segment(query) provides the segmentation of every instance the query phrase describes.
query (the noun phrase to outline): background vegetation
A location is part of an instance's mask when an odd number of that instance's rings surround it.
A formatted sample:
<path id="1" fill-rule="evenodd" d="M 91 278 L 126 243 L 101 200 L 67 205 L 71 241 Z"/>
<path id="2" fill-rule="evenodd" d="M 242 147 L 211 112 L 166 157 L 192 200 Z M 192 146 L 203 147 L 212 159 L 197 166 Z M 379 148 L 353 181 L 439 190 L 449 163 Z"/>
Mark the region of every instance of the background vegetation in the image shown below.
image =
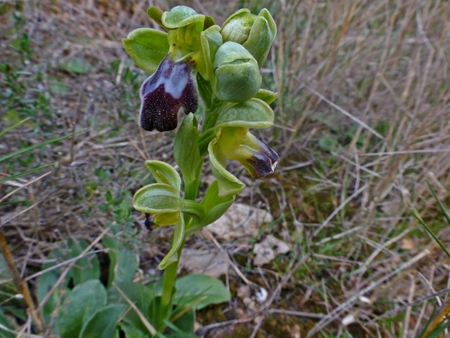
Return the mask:
<path id="1" fill-rule="evenodd" d="M 450 282 L 447 256 L 409 210 L 415 211 L 444 244 L 449 244 L 450 229 L 426 181 L 431 184 L 445 207 L 450 203 L 450 68 L 450 3 L 446 1 L 408 0 L 262 1 L 189 1 L 181 2 L 217 19 L 219 24 L 233 12 L 244 6 L 257 13 L 263 6 L 270 10 L 280 31 L 264 69 L 264 86 L 280 93 L 275 106 L 276 126 L 260 135 L 282 156 L 276 174 L 249 186 L 240 202 L 265 207 L 276 220 L 261 227 L 258 237 L 219 242 L 243 276 L 270 291 L 266 302 L 249 307 L 237 293 L 245 281 L 232 270 L 224 279 L 232 292 L 232 302 L 201 309 L 197 319 L 207 336 L 213 327 L 215 337 L 303 337 L 308 334 L 324 337 L 412 337 L 419 334 L 433 314 L 433 310 L 446 302 Z M 181 3 L 173 1 L 46 0 L 42 1 L 0 1 L 0 131 L 28 118 L 24 124 L 0 136 L 0 157 L 47 140 L 80 131 L 73 136 L 0 163 L 0 179 L 37 166 L 58 162 L 47 176 L 37 179 L 49 169 L 0 184 L 0 199 L 23 185 L 20 190 L 0 202 L 1 230 L 11 250 L 22 279 L 27 281 L 32 297 L 39 298 L 38 274 L 51 260 L 49 254 L 59 241 L 81 239 L 94 244 L 104 284 L 108 279 L 108 246 L 99 242 L 109 228 L 139 259 L 138 280 L 149 281 L 160 273 L 156 267 L 169 245 L 165 240 L 170 229 L 144 230 L 144 216 L 131 209 L 131 194 L 152 179 L 143 166 L 143 159 L 171 160 L 172 135 L 141 131 L 135 122 L 139 106 L 138 89 L 146 75 L 134 66 L 121 47 L 121 40 L 134 28 L 153 25 L 144 12 L 149 5 L 156 5 L 164 10 Z M 32 322 L 18 310 L 23 306 L 4 262 L 0 260 L 1 322 L 5 317 L 17 332 L 29 332 Z M 252 245 L 271 234 L 290 244 L 292 250 L 260 268 L 252 265 Z M 208 236 L 193 236 L 186 247 L 214 246 Z"/>

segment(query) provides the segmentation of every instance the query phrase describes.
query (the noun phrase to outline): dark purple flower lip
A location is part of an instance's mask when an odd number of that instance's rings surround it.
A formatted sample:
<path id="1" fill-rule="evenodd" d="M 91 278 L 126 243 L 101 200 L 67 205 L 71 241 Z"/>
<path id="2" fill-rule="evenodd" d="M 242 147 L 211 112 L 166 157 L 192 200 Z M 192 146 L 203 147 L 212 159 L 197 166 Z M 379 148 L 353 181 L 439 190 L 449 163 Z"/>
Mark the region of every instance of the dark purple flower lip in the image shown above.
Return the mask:
<path id="1" fill-rule="evenodd" d="M 250 158 L 246 159 L 247 163 L 246 167 L 254 178 L 261 178 L 273 172 L 279 159 L 278 154 L 264 142 L 258 140 L 260 147 L 259 151 L 255 151 Z"/>
<path id="2" fill-rule="evenodd" d="M 177 126 L 177 116 L 181 107 L 187 115 L 189 112 L 195 113 L 198 108 L 198 96 L 195 78 L 192 68 L 189 61 L 184 61 L 176 62 L 172 61 L 168 55 L 163 60 L 154 74 L 147 79 L 143 84 L 140 90 L 141 104 L 139 119 L 140 126 L 144 129 L 149 131 L 156 129 L 161 132 L 175 129 Z"/>

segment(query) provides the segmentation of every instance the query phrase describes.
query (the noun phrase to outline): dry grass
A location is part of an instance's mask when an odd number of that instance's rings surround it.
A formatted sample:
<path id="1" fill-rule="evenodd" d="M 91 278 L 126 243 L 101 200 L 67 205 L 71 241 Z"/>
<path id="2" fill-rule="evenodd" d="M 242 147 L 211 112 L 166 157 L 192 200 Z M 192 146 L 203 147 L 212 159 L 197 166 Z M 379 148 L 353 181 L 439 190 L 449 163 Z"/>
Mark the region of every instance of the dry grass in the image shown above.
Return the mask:
<path id="1" fill-rule="evenodd" d="M 248 194 L 265 203 L 278 220 L 261 231 L 261 236 L 272 233 L 288 242 L 295 250 L 258 271 L 246 268 L 248 252 L 241 252 L 236 263 L 246 277 L 270 290 L 270 299 L 253 313 L 238 300 L 224 310 L 228 326 L 221 326 L 221 336 L 264 337 L 299 336 L 416 337 L 432 313 L 433 304 L 446 303 L 449 282 L 448 259 L 411 216 L 408 207 L 418 211 L 445 244 L 450 240 L 450 234 L 426 184 L 426 179 L 434 186 L 441 200 L 448 205 L 450 180 L 450 23 L 450 2 L 444 1 L 409 0 L 385 1 L 204 1 L 192 0 L 183 3 L 212 16 L 220 23 L 241 5 L 256 11 L 265 6 L 272 12 L 279 27 L 279 34 L 264 73 L 265 85 L 279 92 L 276 127 L 261 136 L 270 140 L 282 157 L 276 176 L 253 185 Z M 177 3 L 158 1 L 142 2 L 49 0 L 36 2 L 0 1 L 6 11 L 0 16 L 1 62 L 18 65 L 17 53 L 7 47 L 25 31 L 31 39 L 31 58 L 17 82 L 24 84 L 22 100 L 35 100 L 39 92 L 47 95 L 49 114 L 41 106 L 24 129 L 8 135 L 0 143 L 0 152 L 4 154 L 47 138 L 86 128 L 84 132 L 59 145 L 34 153 L 33 163 L 61 162 L 54 172 L 15 195 L 36 205 L 27 212 L 15 217 L 25 206 L 7 206 L 1 210 L 2 229 L 15 256 L 17 265 L 24 276 L 38 271 L 53 242 L 69 237 L 95 239 L 108 222 L 118 221 L 113 207 L 104 200 L 108 190 L 115 197 L 127 197 L 149 179 L 141 163 L 146 158 L 171 160 L 171 134 L 142 133 L 134 122 L 138 106 L 137 89 L 144 75 L 133 66 L 121 47 L 120 41 L 131 29 L 150 25 L 144 10 L 151 2 L 166 10 Z M 167 245 L 154 246 L 155 236 L 165 236 L 163 231 L 149 237 L 141 235 L 136 242 L 144 271 L 152 273 Z M 90 62 L 92 68 L 84 74 L 67 73 L 58 68 L 72 58 Z M 0 106 L 1 128 L 11 124 L 17 113 Z M 17 30 L 12 14 L 16 11 L 25 17 L 23 28 Z M 19 169 L 23 163 L 1 169 L 1 176 Z M 67 92 L 50 91 L 54 83 L 66 86 Z M 135 227 L 143 226 L 141 215 L 133 213 Z M 214 318 L 207 311 L 201 313 L 205 325 Z M 0 90 L 5 91 L 8 86 L 1 72 Z M 11 191 L 12 186 L 0 186 L 1 196 Z M 343 325 L 343 318 L 352 318 L 352 324 Z M 36 81 L 37 68 L 44 75 Z M 191 239 L 191 246 L 205 239 Z M 23 116 L 29 110 L 15 108 Z M 235 244 L 222 243 L 229 250 Z M 109 67 L 116 60 L 117 68 Z"/>

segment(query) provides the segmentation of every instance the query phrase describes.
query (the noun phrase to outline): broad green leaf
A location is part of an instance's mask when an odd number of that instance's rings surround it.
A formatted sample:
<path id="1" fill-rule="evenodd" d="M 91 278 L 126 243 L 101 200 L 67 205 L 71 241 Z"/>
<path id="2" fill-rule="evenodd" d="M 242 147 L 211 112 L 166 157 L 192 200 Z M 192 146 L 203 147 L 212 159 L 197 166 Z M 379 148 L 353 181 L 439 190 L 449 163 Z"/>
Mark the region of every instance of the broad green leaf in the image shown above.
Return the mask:
<path id="1" fill-rule="evenodd" d="M 128 338 L 148 338 L 149 336 L 139 329 L 133 325 L 132 324 L 122 323 L 120 327 L 123 332 L 125 333 L 125 337 Z"/>
<path id="2" fill-rule="evenodd" d="M 145 164 L 147 168 L 152 174 L 158 183 L 163 183 L 168 184 L 174 187 L 179 192 L 181 188 L 181 179 L 177 171 L 173 167 L 166 163 L 161 161 L 153 160 L 146 160 Z"/>
<path id="3" fill-rule="evenodd" d="M 85 256 L 78 259 L 68 272 L 65 282 L 61 283 L 43 306 L 43 313 L 45 321 L 48 322 L 53 311 L 59 305 L 61 297 L 61 293 L 67 292 L 69 282 L 72 282 L 75 286 L 90 280 L 99 278 L 100 274 L 100 269 L 97 256 L 89 251 Z M 47 255 L 47 259 L 50 263 L 46 263 L 42 266 L 42 270 L 50 269 L 56 265 L 79 256 L 84 249 L 88 247 L 88 242 L 84 240 L 71 240 L 57 242 L 53 251 Z M 61 269 L 57 268 L 49 271 L 41 275 L 38 280 L 37 289 L 37 295 L 39 302 L 46 298 L 48 293 L 59 278 L 61 274 Z"/>
<path id="4" fill-rule="evenodd" d="M 182 205 L 182 201 L 176 188 L 170 185 L 162 183 L 156 183 L 145 186 L 137 191 L 134 196 L 133 207 L 142 212 L 153 214 L 177 212 L 181 211 Z"/>
<path id="5" fill-rule="evenodd" d="M 190 24 L 198 22 L 204 22 L 205 16 L 199 14 L 191 8 L 186 6 L 177 6 L 172 8 L 169 12 L 164 12 L 161 19 L 163 26 L 169 29 L 173 29 L 189 25 Z"/>
<path id="6" fill-rule="evenodd" d="M 91 280 L 75 287 L 68 295 L 65 299 L 58 314 L 57 321 L 61 338 L 70 338 L 77 337 L 81 331 L 83 326 L 94 313 L 106 305 L 106 290 L 100 282 L 99 280 Z"/>
<path id="7" fill-rule="evenodd" d="M 184 240 L 184 234 L 185 228 L 184 217 L 180 217 L 179 223 L 175 224 L 172 242 L 171 248 L 167 254 L 163 259 L 159 265 L 159 269 L 163 270 L 169 265 L 179 260 L 178 254 L 178 250 L 182 244 Z"/>
<path id="8" fill-rule="evenodd" d="M 148 312 L 148 308 L 150 303 L 155 296 L 153 288 L 141 283 L 135 283 L 130 281 L 128 282 L 122 282 L 116 285 L 116 287 L 111 287 L 108 291 L 108 304 L 114 303 L 117 304 L 123 304 L 128 305 L 128 303 L 122 296 L 117 289 L 118 288 L 123 292 L 130 301 L 134 303 L 144 317 L 149 321 Z M 149 333 L 146 327 L 139 316 L 134 309 L 130 309 L 126 314 L 124 318 L 124 322 L 127 326 L 132 327 L 141 332 Z"/>
<path id="9" fill-rule="evenodd" d="M 81 284 L 89 280 L 94 279 L 99 279 L 100 275 L 100 267 L 98 259 L 96 255 L 90 254 L 92 255 L 87 255 L 77 260 L 76 264 L 71 268 L 71 275 L 73 278 L 73 283 L 76 285 Z M 69 252 L 68 259 L 74 258 L 80 255 L 89 245 L 88 241 L 83 240 L 79 240 L 75 241 L 71 239 L 68 242 L 69 248 Z"/>
<path id="10" fill-rule="evenodd" d="M 245 185 L 237 178 L 228 171 L 225 166 L 226 164 L 226 160 L 221 153 L 217 150 L 217 146 L 214 141 L 210 142 L 208 149 L 210 165 L 212 171 L 218 182 L 218 196 L 223 197 L 228 197 L 236 195 L 244 189 Z"/>
<path id="11" fill-rule="evenodd" d="M 195 303 L 194 309 L 201 309 L 211 304 L 218 304 L 231 300 L 231 295 L 229 291 L 223 283 L 223 282 L 218 279 L 206 275 L 196 274 L 191 274 L 176 280 L 176 284 L 177 292 L 174 298 L 174 304 L 183 307 L 189 306 L 191 304 Z"/>
<path id="12" fill-rule="evenodd" d="M 218 119 L 216 126 L 216 128 L 223 127 L 240 127 L 260 129 L 267 128 L 273 125 L 274 117 L 274 113 L 268 104 L 261 100 L 256 98 L 253 98 L 247 101 L 235 104 L 228 104 L 223 107 Z"/>
<path id="13" fill-rule="evenodd" d="M 127 306 L 123 304 L 113 304 L 104 307 L 96 312 L 83 327 L 81 332 L 79 336 L 81 338 L 110 338 L 115 337 L 115 333 L 118 322 L 121 316 L 126 310 Z"/>
<path id="14" fill-rule="evenodd" d="M 108 282 L 108 287 L 110 287 L 113 282 L 117 283 L 127 282 L 132 280 L 136 271 L 138 264 L 136 257 L 133 252 L 121 243 L 116 239 L 112 237 L 105 237 L 102 242 L 109 249 L 108 253 L 110 261 L 109 275 Z"/>
<path id="15" fill-rule="evenodd" d="M 141 28 L 131 31 L 127 37 L 122 40 L 124 48 L 139 68 L 152 75 L 156 70 L 161 62 L 167 54 L 169 50 L 169 45 L 167 39 L 167 33 L 149 28 Z"/>
<path id="16" fill-rule="evenodd" d="M 184 119 L 176 135 L 174 143 L 174 156 L 176 161 L 185 181 L 191 182 L 195 180 L 197 175 L 198 167 L 201 163 L 202 160 L 200 156 L 198 144 L 199 134 L 197 121 L 193 113 L 189 113 Z"/>
<path id="17" fill-rule="evenodd" d="M 173 331 L 166 337 L 177 338 L 194 338 L 198 336 L 193 335 L 194 330 L 195 326 L 195 311 L 193 307 L 176 319 L 173 323 L 168 321 L 166 322 L 169 328 Z M 172 314 L 172 318 L 177 316 L 180 312 L 186 310 L 184 309 L 180 308 Z"/>

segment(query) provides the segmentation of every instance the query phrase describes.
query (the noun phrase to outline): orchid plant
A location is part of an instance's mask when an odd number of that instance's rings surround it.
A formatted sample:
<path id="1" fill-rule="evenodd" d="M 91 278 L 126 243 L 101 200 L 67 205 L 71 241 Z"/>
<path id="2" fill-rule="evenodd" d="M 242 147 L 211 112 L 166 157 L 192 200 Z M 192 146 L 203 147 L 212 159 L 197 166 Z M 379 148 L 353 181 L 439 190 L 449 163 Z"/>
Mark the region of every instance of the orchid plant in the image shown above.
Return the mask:
<path id="1" fill-rule="evenodd" d="M 273 172 L 279 158 L 275 151 L 252 134 L 249 130 L 267 128 L 273 125 L 274 115 L 270 105 L 277 97 L 276 93 L 261 88 L 262 79 L 260 69 L 266 59 L 276 35 L 277 28 L 269 12 L 265 8 L 256 16 L 246 9 L 241 9 L 230 16 L 220 28 L 210 16 L 203 15 L 186 6 L 178 6 L 165 13 L 154 7 L 149 8 L 147 13 L 164 31 L 147 28 L 140 28 L 133 31 L 123 41 L 124 47 L 137 66 L 151 75 L 143 84 L 140 90 L 141 105 L 138 124 L 145 130 L 169 131 L 177 128 L 179 111 L 185 112 L 185 116 L 176 134 L 173 147 L 175 160 L 181 175 L 170 165 L 162 161 L 152 160 L 144 162 L 157 182 L 140 188 L 134 196 L 134 208 L 151 216 L 155 226 L 174 226 L 171 248 L 159 265 L 159 269 L 166 269 L 162 289 L 160 308 L 160 324 L 166 320 L 171 307 L 178 264 L 185 239 L 190 235 L 215 221 L 225 213 L 245 186 L 240 180 L 227 169 L 227 160 L 238 160 L 247 170 L 253 178 L 261 178 Z M 211 170 L 215 178 L 202 198 L 197 197 L 204 159 L 208 156 Z"/>

